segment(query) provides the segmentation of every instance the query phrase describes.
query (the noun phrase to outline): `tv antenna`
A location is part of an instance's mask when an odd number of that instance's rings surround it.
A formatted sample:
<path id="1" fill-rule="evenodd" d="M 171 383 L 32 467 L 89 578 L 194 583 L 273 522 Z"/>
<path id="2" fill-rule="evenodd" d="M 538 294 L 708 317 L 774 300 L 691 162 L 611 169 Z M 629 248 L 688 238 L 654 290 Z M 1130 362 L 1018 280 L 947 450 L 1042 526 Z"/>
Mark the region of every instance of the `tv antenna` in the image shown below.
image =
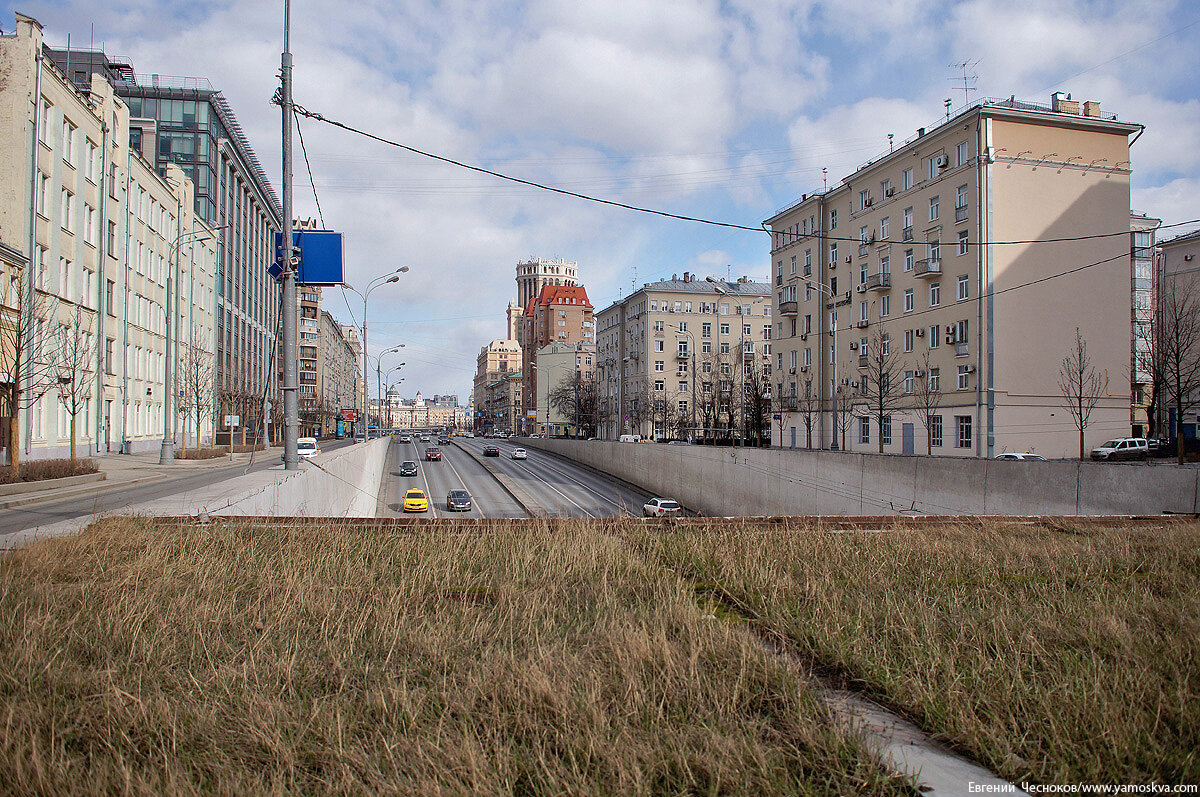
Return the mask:
<path id="1" fill-rule="evenodd" d="M 973 71 L 981 59 L 977 59 L 973 61 L 966 61 L 949 65 L 951 68 L 962 71 L 961 77 L 949 78 L 953 82 L 962 84 L 954 90 L 962 90 L 964 95 L 964 107 L 970 104 L 970 93 L 977 91 L 977 85 L 978 75 Z"/>

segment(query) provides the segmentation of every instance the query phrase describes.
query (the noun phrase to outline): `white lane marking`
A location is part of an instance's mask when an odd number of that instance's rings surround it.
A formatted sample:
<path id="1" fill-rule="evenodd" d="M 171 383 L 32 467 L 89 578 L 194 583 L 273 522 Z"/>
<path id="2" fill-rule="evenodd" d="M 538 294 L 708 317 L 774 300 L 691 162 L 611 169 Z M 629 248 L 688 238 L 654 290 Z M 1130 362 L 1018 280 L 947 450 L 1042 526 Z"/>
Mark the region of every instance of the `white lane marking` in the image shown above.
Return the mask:
<path id="1" fill-rule="evenodd" d="M 558 489 L 546 479 L 525 465 L 521 464 L 514 460 L 509 460 L 513 466 L 521 468 L 555 492 L 581 511 L 589 518 L 596 518 L 597 516 L 577 502 Z"/>
<path id="2" fill-rule="evenodd" d="M 626 512 L 633 517 L 633 512 L 626 505 L 614 501 L 597 490 L 587 485 L 567 472 L 559 469 L 550 464 L 551 459 L 547 456 L 542 456 L 537 459 L 540 465 L 560 475 L 572 480 L 576 485 L 585 490 L 592 493 L 601 499 L 612 505 L 622 512 Z M 544 455 L 545 452 L 539 452 Z"/>
<path id="3" fill-rule="evenodd" d="M 453 464 L 447 456 L 447 452 L 443 452 L 443 460 L 450 468 L 460 483 L 463 489 L 469 491 L 465 482 Z M 471 496 L 472 509 L 468 516 L 474 515 L 477 508 L 477 502 L 475 496 Z M 482 510 L 479 510 L 479 517 L 483 517 Z"/>
<path id="4" fill-rule="evenodd" d="M 419 471 L 425 486 L 425 491 L 430 513 L 435 520 L 438 517 L 437 512 L 428 480 L 425 473 L 425 467 L 419 465 Z M 428 461 L 424 464 L 428 466 Z"/>

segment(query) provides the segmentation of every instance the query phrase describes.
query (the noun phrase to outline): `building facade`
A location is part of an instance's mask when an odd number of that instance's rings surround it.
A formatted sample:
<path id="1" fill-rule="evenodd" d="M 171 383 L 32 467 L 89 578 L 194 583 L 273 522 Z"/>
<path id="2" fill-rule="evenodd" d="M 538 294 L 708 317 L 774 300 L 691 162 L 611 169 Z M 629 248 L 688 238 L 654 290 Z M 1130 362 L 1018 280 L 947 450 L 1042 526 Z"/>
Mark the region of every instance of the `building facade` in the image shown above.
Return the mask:
<path id="1" fill-rule="evenodd" d="M 473 384 L 472 403 L 482 411 L 486 403 L 488 385 L 514 372 L 522 372 L 522 353 L 520 345 L 516 339 L 495 339 L 481 349 L 477 359 L 477 366 Z M 478 416 L 476 429 L 482 432 L 491 431 L 494 424 L 492 418 L 485 413 Z"/>
<path id="2" fill-rule="evenodd" d="M 225 98 L 204 78 L 137 74 L 131 62 L 110 58 L 100 51 L 52 50 L 51 57 L 77 81 L 101 73 L 129 108 L 129 122 L 124 134 L 131 149 L 140 153 L 163 177 L 172 162 L 182 169 L 194 185 L 194 210 L 198 217 L 219 233 L 216 284 L 218 318 L 213 342 L 217 353 L 218 415 L 239 415 L 242 434 L 265 435 L 271 407 L 280 407 L 275 356 L 279 317 L 278 286 L 266 272 L 275 259 L 274 235 L 282 229 L 282 209 L 274 190 Z"/>
<path id="3" fill-rule="evenodd" d="M 1107 374 L 1107 389 L 1093 412 L 1087 436 L 1101 439 L 1130 433 L 1130 332 L 1123 320 L 1130 302 L 1129 240 L 1110 233 L 1129 229 L 1130 136 L 1143 128 L 1102 113 L 1098 102 L 1078 103 L 1056 93 L 1050 106 L 1007 100 L 985 101 L 914 137 L 857 170 L 829 190 L 807 196 L 770 218 L 776 323 L 776 388 L 787 401 L 776 444 L 804 446 L 803 413 L 796 412 L 808 386 L 819 399 L 813 444 L 824 447 L 836 442 L 852 450 L 951 455 L 989 457 L 1007 451 L 1033 451 L 1048 456 L 1078 455 L 1078 435 L 1058 386 L 1059 367 L 1072 348 L 1077 328 L 1098 371 Z M 870 370 L 880 354 L 892 362 L 886 381 L 896 409 L 880 421 L 871 417 Z M 923 395 L 937 399 L 936 413 L 919 410 Z"/>
<path id="4" fill-rule="evenodd" d="M 1132 322 L 1131 345 L 1131 411 L 1130 420 L 1133 437 L 1152 437 L 1152 424 L 1149 416 L 1153 391 L 1151 355 L 1155 300 L 1156 230 L 1163 223 L 1142 213 L 1131 212 L 1131 316 Z"/>
<path id="5" fill-rule="evenodd" d="M 1179 235 L 1159 243 L 1157 257 L 1156 325 L 1170 329 L 1177 322 L 1181 331 L 1180 338 L 1195 340 L 1196 330 L 1200 325 L 1200 308 L 1195 297 L 1200 296 L 1200 230 Z M 1163 395 L 1156 404 L 1156 434 L 1174 439 L 1179 429 L 1190 446 L 1200 434 L 1200 396 L 1194 391 L 1183 400 L 1181 423 L 1176 424 L 1179 408 L 1173 405 L 1173 396 Z M 1178 358 L 1183 374 L 1199 369 L 1200 354 L 1192 345 L 1191 350 L 1180 351 Z M 1169 368 L 1172 364 L 1169 354 L 1163 368 Z M 1173 347 L 1167 344 L 1162 349 L 1169 352 Z M 1179 315 L 1178 321 L 1171 320 L 1173 315 Z M 1180 381 L 1186 384 L 1190 380 L 1186 377 Z"/>
<path id="6" fill-rule="evenodd" d="M 483 420 L 481 428 L 476 429 L 482 433 L 510 434 L 520 429 L 524 415 L 524 403 L 522 392 L 524 383 L 522 371 L 518 370 L 509 373 L 487 384 L 485 392 L 484 404 L 477 412 Z"/>
<path id="7" fill-rule="evenodd" d="M 321 434 L 328 437 L 336 434 L 338 420 L 341 410 L 355 407 L 359 402 L 357 389 L 361 381 L 361 363 L 358 357 L 357 336 L 351 339 L 346 336 L 346 330 L 354 331 L 352 327 L 343 326 L 327 311 L 322 310 L 320 314 L 320 345 L 317 364 L 318 380 L 318 401 L 327 411 L 322 417 L 323 424 Z"/>
<path id="8" fill-rule="evenodd" d="M 735 281 L 700 280 L 686 271 L 682 276 L 647 284 L 596 314 L 599 416 L 599 437 L 613 440 L 626 433 L 657 439 L 731 439 L 742 431 L 747 381 L 770 384 L 773 329 L 771 287 L 743 277 Z"/>
<path id="9" fill-rule="evenodd" d="M 538 405 L 536 401 L 537 365 L 535 358 L 536 351 L 551 343 L 573 345 L 581 343 L 595 344 L 595 327 L 592 307 L 583 286 L 569 286 L 544 284 L 538 294 L 527 303 L 523 317 L 522 358 L 525 365 L 523 393 L 525 408 L 521 431 L 532 432 L 538 417 Z"/>
<path id="10" fill-rule="evenodd" d="M 18 439 L 3 439 L 11 458 L 46 458 L 66 455 L 72 449 L 71 426 L 77 453 L 87 456 L 160 447 L 166 425 L 166 380 L 169 368 L 175 384 L 169 410 L 175 440 L 184 444 L 211 441 L 211 385 L 206 391 L 203 373 L 211 373 L 215 311 L 216 231 L 193 213 L 193 184 L 178 166 L 159 173 L 129 146 L 129 109 L 103 74 L 83 69 L 69 76 L 56 65 L 55 52 L 44 46 L 40 24 L 19 14 L 15 32 L 0 37 L 0 70 L 7 78 L 0 90 L 0 150 L 10 155 L 0 167 L 0 239 L 23 254 L 26 264 L 5 267 L 4 316 L 0 357 L 6 396 L 0 411 L 17 416 Z M 16 346 L 21 317 L 37 319 Z M 20 375 L 13 374 L 12 359 L 19 351 L 27 362 Z M 19 377 L 21 400 L 13 402 L 11 385 Z M 168 322 L 172 326 L 173 351 L 166 351 Z M 193 412 L 200 407 L 198 428 Z"/>
<path id="11" fill-rule="evenodd" d="M 586 395 L 578 398 L 578 389 L 594 384 L 595 376 L 596 344 L 590 341 L 573 344 L 553 342 L 537 350 L 535 354 L 535 371 L 537 377 L 535 406 L 539 409 L 534 431 L 539 434 L 551 436 L 578 436 L 580 429 L 575 420 L 575 412 L 564 413 L 561 407 L 554 405 L 550 399 L 555 390 L 565 383 L 577 385 L 577 398 L 581 403 L 586 402 Z M 587 409 L 580 409 L 580 415 L 584 413 Z"/>
<path id="12" fill-rule="evenodd" d="M 577 286 L 577 262 L 560 259 L 546 259 L 535 257 L 519 263 L 516 268 L 516 278 L 518 289 L 517 307 L 526 308 L 531 300 L 538 296 L 544 286 Z"/>

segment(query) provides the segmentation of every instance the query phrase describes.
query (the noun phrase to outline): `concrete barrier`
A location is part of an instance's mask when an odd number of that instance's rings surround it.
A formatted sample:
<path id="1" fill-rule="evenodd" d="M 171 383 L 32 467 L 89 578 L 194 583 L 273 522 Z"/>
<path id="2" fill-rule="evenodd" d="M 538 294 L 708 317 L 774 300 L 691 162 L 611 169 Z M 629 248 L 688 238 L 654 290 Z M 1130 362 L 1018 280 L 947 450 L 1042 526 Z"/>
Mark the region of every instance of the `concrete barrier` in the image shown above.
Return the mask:
<path id="1" fill-rule="evenodd" d="M 1050 514 L 1073 515 L 1196 513 L 1200 508 L 1200 469 L 1164 464 L 1147 465 L 1066 461 L 1006 461 L 940 457 L 884 455 L 809 450 L 733 448 L 535 438 L 522 444 L 556 453 L 632 483 L 654 493 L 678 499 L 689 508 L 707 515 L 848 515 L 921 514 L 1018 515 Z"/>

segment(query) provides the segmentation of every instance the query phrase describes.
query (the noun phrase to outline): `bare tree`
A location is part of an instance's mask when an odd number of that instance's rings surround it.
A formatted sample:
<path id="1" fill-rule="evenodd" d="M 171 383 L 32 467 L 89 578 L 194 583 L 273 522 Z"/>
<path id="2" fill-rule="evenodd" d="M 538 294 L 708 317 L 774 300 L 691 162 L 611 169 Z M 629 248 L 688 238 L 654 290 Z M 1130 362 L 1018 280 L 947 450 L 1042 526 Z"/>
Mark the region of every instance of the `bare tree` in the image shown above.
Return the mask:
<path id="1" fill-rule="evenodd" d="M 814 384 L 812 377 L 805 377 L 802 383 L 802 389 L 796 397 L 796 405 L 806 432 L 806 446 L 810 451 L 813 447 L 812 440 L 813 430 L 819 413 L 820 401 L 819 394 Z"/>
<path id="2" fill-rule="evenodd" d="M 595 435 L 598 399 L 597 386 L 594 380 L 585 378 L 579 372 L 573 372 L 561 380 L 548 394 L 548 404 L 569 421 L 577 436 L 591 437 Z"/>
<path id="3" fill-rule="evenodd" d="M 833 401 L 836 411 L 835 435 L 840 434 L 841 442 L 841 450 L 845 451 L 847 433 L 853 420 L 853 408 L 855 391 L 852 383 L 837 388 Z"/>
<path id="4" fill-rule="evenodd" d="M 57 309 L 58 302 L 38 293 L 31 301 L 21 293 L 16 307 L 0 307 L 0 409 L 8 415 L 7 437 L 8 465 L 15 467 L 19 465 L 20 432 L 19 413 L 30 408 L 52 388 L 55 376 L 55 353 L 53 349 L 53 335 L 48 328 L 48 320 Z"/>
<path id="5" fill-rule="evenodd" d="M 786 430 L 788 421 L 788 413 L 796 411 L 797 405 L 797 399 L 794 392 L 785 393 L 784 382 L 776 383 L 776 389 L 773 400 L 773 410 L 776 424 L 780 434 L 779 448 L 784 448 L 784 434 Z"/>
<path id="6" fill-rule="evenodd" d="M 940 387 L 940 369 L 932 367 L 930 353 L 926 350 L 920 362 L 920 370 L 922 375 L 916 379 L 914 398 L 918 414 L 926 431 L 927 449 L 927 454 L 932 455 L 932 440 L 931 429 L 934 418 L 938 413 L 941 406 L 942 394 Z"/>
<path id="7" fill-rule="evenodd" d="M 902 388 L 900 376 L 904 363 L 891 345 L 890 336 L 877 328 L 871 338 L 867 355 L 866 366 L 861 375 L 863 394 L 867 399 L 870 414 L 875 420 L 879 431 L 878 440 L 878 452 L 883 453 L 884 437 L 882 431 L 890 419 L 892 412 L 898 408 L 902 400 Z"/>
<path id="8" fill-rule="evenodd" d="M 201 431 L 204 418 L 213 412 L 215 400 L 214 377 L 215 367 L 213 355 L 195 344 L 189 343 L 184 348 L 179 387 L 180 393 L 180 412 L 194 425 L 196 448 L 199 449 L 201 444 Z M 193 328 L 192 340 L 201 339 L 201 331 Z M 183 447 L 186 452 L 187 435 L 185 426 L 183 438 Z"/>
<path id="9" fill-rule="evenodd" d="M 1060 365 L 1058 382 L 1065 406 L 1071 415 L 1079 434 L 1079 459 L 1085 459 L 1085 433 L 1090 421 L 1090 416 L 1107 387 L 1107 379 L 1097 371 L 1088 353 L 1086 340 L 1082 336 L 1078 327 L 1076 328 L 1074 345 Z"/>
<path id="10" fill-rule="evenodd" d="M 73 463 L 77 458 L 77 445 L 76 432 L 78 415 L 82 412 L 92 396 L 92 378 L 96 352 L 96 337 L 91 333 L 92 323 L 91 315 L 85 315 L 81 307 L 76 305 L 67 323 L 60 324 L 54 336 L 55 355 L 54 362 L 55 387 L 60 401 L 69 418 L 70 458 Z"/>
<path id="11" fill-rule="evenodd" d="M 1196 391 L 1200 389 L 1200 293 L 1200 282 L 1194 278 L 1171 275 L 1171 279 L 1162 285 L 1159 306 L 1158 330 L 1152 346 L 1152 361 L 1160 372 L 1164 404 L 1172 404 L 1175 410 L 1175 429 L 1177 461 L 1182 465 L 1184 458 L 1183 413 L 1186 405 L 1191 402 Z"/>
<path id="12" fill-rule="evenodd" d="M 758 359 L 743 364 L 742 397 L 742 429 L 743 439 L 747 441 L 753 439 L 757 447 L 763 447 L 764 436 L 769 440 L 770 434 L 772 402 L 771 398 L 770 365 Z"/>

